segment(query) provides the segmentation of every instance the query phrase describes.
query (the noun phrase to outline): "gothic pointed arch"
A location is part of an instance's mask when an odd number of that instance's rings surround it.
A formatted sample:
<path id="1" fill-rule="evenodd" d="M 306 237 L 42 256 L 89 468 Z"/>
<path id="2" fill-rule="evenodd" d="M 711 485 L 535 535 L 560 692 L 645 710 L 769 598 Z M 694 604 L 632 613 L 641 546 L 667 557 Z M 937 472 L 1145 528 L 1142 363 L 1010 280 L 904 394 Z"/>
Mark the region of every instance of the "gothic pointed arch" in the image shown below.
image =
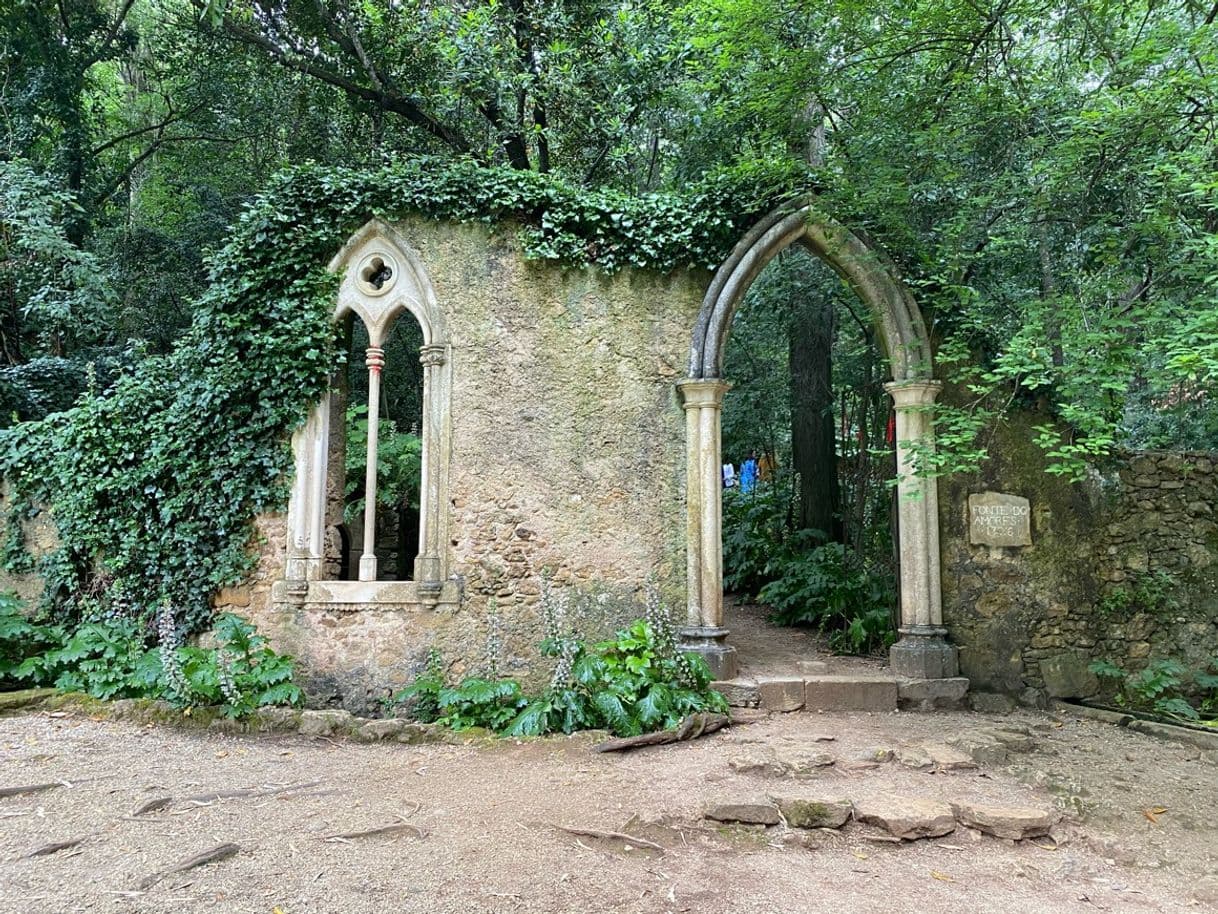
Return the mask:
<path id="1" fill-rule="evenodd" d="M 686 412 L 687 494 L 687 572 L 688 590 L 686 646 L 702 653 L 721 678 L 734 676 L 735 660 L 723 622 L 722 513 L 720 420 L 723 395 L 731 385 L 722 377 L 723 355 L 734 315 L 755 279 L 776 255 L 798 243 L 820 258 L 850 286 L 869 311 L 892 378 L 886 386 L 895 403 L 899 482 L 898 533 L 900 548 L 900 641 L 891 649 L 894 672 L 915 678 L 942 678 L 956 675 L 956 651 L 946 643 L 941 610 L 937 484 L 915 472 L 915 454 L 934 447 L 934 434 L 929 412 L 941 385 L 933 379 L 932 349 L 925 322 L 911 293 L 883 252 L 824 213 L 815 200 L 768 214 L 743 237 L 716 272 L 708 288 L 692 332 L 688 378 L 678 385 Z"/>

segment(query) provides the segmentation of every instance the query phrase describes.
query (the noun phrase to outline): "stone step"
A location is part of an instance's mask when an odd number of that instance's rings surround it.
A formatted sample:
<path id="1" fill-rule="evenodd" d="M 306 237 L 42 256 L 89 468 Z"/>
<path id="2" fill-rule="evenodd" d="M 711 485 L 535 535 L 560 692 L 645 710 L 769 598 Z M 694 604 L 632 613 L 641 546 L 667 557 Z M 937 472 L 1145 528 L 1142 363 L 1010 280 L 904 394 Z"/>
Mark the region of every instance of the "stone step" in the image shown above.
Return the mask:
<path id="1" fill-rule="evenodd" d="M 822 711 L 895 711 L 898 706 L 898 680 L 891 677 L 859 675 L 816 675 L 797 677 L 766 677 L 715 682 L 712 686 L 725 695 L 730 705 L 737 707 L 759 707 L 764 710 L 786 712 L 799 710 Z"/>
<path id="2" fill-rule="evenodd" d="M 730 706 L 756 708 L 768 711 L 787 712 L 799 710 L 822 711 L 872 711 L 956 709 L 962 708 L 970 682 L 964 677 L 936 680 L 911 679 L 865 674 L 830 675 L 806 675 L 746 677 L 712 683 L 712 687 L 724 694 Z"/>

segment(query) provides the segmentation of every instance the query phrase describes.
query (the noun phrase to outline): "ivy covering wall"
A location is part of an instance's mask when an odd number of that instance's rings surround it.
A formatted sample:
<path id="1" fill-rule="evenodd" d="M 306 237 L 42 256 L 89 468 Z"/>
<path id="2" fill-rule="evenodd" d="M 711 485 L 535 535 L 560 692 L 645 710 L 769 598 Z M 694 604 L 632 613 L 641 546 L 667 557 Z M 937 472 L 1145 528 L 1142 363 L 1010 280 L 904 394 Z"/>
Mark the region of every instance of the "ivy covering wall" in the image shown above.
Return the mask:
<path id="1" fill-rule="evenodd" d="M 658 270 L 717 266 L 752 223 L 788 198 L 809 192 L 807 174 L 756 169 L 714 172 L 679 196 L 583 192 L 536 173 L 416 159 L 375 171 L 303 167 L 284 172 L 252 203 L 212 262 L 210 286 L 196 303 L 191 328 L 170 356 L 145 358 L 104 390 L 92 390 L 70 409 L 5 431 L 0 438 L 0 467 L 8 486 L 9 514 L 3 561 L 10 572 L 37 572 L 45 581 L 42 612 L 62 622 L 115 613 L 145 620 L 161 601 L 169 600 L 179 621 L 196 630 L 211 620 L 210 596 L 221 586 L 239 580 L 251 566 L 251 520 L 256 514 L 285 506 L 291 466 L 289 436 L 319 397 L 340 358 L 331 317 L 338 282 L 325 265 L 351 234 L 374 215 L 390 220 L 411 213 L 461 221 L 514 222 L 527 256 L 611 271 L 630 266 Z M 23 546 L 20 521 L 49 508 L 59 535 L 59 548 L 35 560 Z"/>

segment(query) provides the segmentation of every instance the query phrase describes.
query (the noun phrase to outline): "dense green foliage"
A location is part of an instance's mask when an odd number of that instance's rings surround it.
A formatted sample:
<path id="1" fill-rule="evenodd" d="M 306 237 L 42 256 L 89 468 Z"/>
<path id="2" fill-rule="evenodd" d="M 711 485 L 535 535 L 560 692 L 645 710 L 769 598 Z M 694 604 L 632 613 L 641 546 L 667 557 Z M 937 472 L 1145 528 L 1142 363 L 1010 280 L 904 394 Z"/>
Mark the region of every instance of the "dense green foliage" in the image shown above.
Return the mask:
<path id="1" fill-rule="evenodd" d="M 606 729 L 622 737 L 674 727 L 688 715 L 703 711 L 726 711 L 724 696 L 710 689 L 711 673 L 699 656 L 679 652 L 670 634 L 644 620 L 637 620 L 610 639 L 589 647 L 580 639 L 565 637 L 547 639 L 541 646 L 542 654 L 555 660 L 558 666 L 549 688 L 539 696 L 527 697 L 515 680 L 467 677 L 455 686 L 447 685 L 439 657 L 432 654 L 426 671 L 393 698 L 394 703 L 408 703 L 415 719 L 442 724 L 460 730 L 478 726 L 506 736 L 529 736 L 589 729 Z"/>
<path id="2" fill-rule="evenodd" d="M 216 706 L 229 716 L 243 716 L 262 706 L 298 704 L 303 696 L 293 681 L 292 658 L 275 653 L 247 622 L 230 614 L 219 615 L 214 623 L 217 647 L 210 649 L 172 644 L 150 648 L 145 645 L 147 631 L 128 618 L 101 618 L 72 627 L 34 622 L 22 615 L 19 602 L 10 594 L 0 594 L 0 688 L 50 686 L 103 699 L 134 698 L 164 698 L 179 706 L 201 705 Z"/>
<path id="3" fill-rule="evenodd" d="M 889 569 L 878 567 L 840 542 L 823 542 L 819 532 L 792 528 L 789 491 L 780 483 L 761 485 L 754 493 L 724 492 L 724 588 L 746 599 L 752 596 L 771 609 L 771 620 L 779 624 L 809 626 L 827 635 L 830 648 L 845 653 L 866 653 L 891 643 L 893 636 L 894 583 Z"/>
<path id="4" fill-rule="evenodd" d="M 1114 701 L 1119 706 L 1210 726 L 1218 726 L 1218 658 L 1200 669 L 1191 669 L 1176 660 L 1163 659 L 1152 662 L 1140 670 L 1129 672 L 1108 661 L 1096 661 L 1090 665 L 1090 670 L 1104 680 L 1115 690 Z"/>

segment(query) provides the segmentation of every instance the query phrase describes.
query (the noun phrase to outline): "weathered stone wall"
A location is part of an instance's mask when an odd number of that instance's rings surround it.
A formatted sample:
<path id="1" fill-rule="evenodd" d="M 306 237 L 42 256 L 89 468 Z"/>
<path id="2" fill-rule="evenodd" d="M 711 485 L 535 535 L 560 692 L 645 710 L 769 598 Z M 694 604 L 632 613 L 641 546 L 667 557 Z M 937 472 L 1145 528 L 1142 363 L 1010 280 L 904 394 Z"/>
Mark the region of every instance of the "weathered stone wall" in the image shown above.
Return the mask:
<path id="1" fill-rule="evenodd" d="M 1126 669 L 1139 669 L 1152 659 L 1173 656 L 1197 667 L 1218 653 L 1218 481 L 1213 454 L 1128 454 L 1079 485 L 1044 474 L 1045 460 L 1032 442 L 1032 418 L 1023 415 L 997 429 L 990 448 L 992 458 L 979 475 L 940 482 L 944 619 L 953 640 L 959 645 L 962 674 L 969 677 L 974 691 L 1002 691 L 1036 704 L 1048 697 L 1087 697 L 1100 688 L 1087 666 L 1092 660 L 1107 659 Z M 1018 548 L 969 545 L 967 495 L 990 490 L 1025 497 L 1031 501 L 1032 546 Z"/>
<path id="2" fill-rule="evenodd" d="M 497 643 L 500 670 L 527 679 L 546 675 L 535 646 L 544 635 L 538 598 L 543 569 L 568 594 L 576 627 L 594 639 L 641 612 L 643 586 L 652 580 L 679 616 L 685 600 L 684 417 L 674 384 L 684 375 L 691 331 L 708 277 L 690 272 L 665 277 L 633 270 L 611 275 L 592 269 L 568 269 L 523 258 L 512 225 L 495 229 L 416 219 L 397 226 L 419 256 L 444 314 L 452 346 L 452 431 L 449 497 L 451 566 L 463 594 L 456 610 L 380 607 L 346 611 L 276 607 L 255 590 L 247 613 L 281 648 L 296 655 L 315 699 L 363 711 L 419 673 L 432 647 L 459 673 L 483 665 L 488 642 Z M 282 538 L 271 535 L 263 561 L 282 567 Z"/>

